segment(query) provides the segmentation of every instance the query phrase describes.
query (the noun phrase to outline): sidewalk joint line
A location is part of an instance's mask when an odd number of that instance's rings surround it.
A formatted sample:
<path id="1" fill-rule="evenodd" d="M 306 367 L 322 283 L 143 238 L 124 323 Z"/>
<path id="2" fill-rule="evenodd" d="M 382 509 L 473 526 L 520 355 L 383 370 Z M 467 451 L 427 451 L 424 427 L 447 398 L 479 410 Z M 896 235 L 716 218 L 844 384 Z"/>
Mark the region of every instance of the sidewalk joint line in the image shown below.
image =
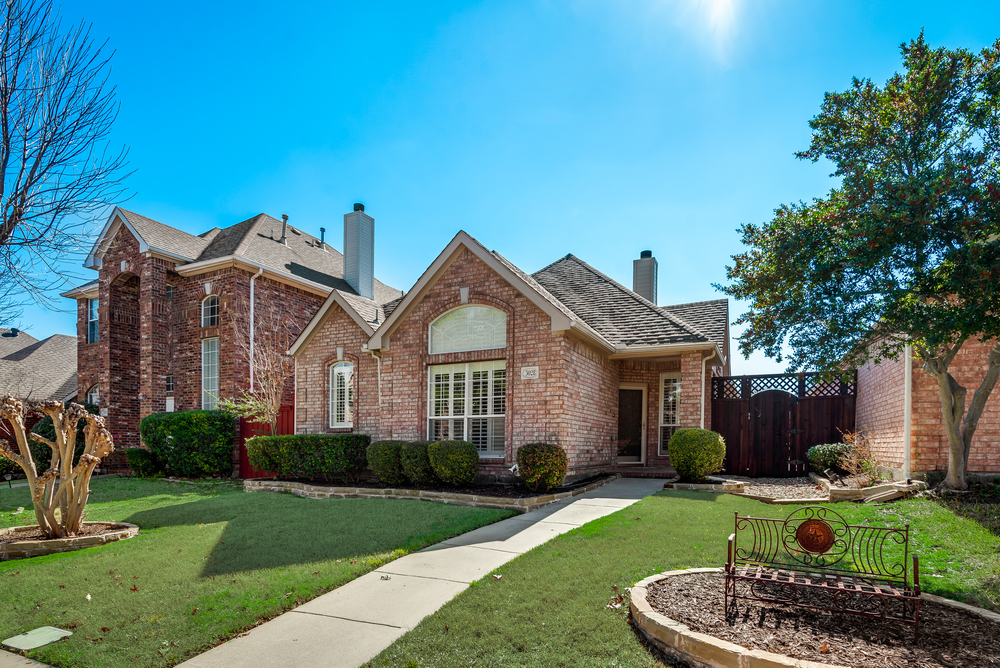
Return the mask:
<path id="1" fill-rule="evenodd" d="M 296 612 L 302 614 L 307 614 L 315 616 L 320 616 L 328 618 L 340 619 L 346 621 L 350 621 L 363 624 L 377 625 L 380 626 L 397 629 L 404 629 L 405 627 L 398 626 L 390 624 L 352 618 L 336 615 L 332 615 L 295 609 L 294 609 L 289 612 Z"/>

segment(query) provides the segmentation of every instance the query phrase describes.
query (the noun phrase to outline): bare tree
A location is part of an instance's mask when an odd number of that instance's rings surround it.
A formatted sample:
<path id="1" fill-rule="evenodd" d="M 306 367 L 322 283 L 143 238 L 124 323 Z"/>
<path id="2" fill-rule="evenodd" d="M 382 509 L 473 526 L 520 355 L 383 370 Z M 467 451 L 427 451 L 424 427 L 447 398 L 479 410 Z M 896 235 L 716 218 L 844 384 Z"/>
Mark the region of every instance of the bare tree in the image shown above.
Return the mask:
<path id="1" fill-rule="evenodd" d="M 234 300 L 230 312 L 234 338 L 235 358 L 248 362 L 250 369 L 250 387 L 240 389 L 234 397 L 220 398 L 218 408 L 238 416 L 269 425 L 271 435 L 277 435 L 277 424 L 284 393 L 294 374 L 295 368 L 293 358 L 286 353 L 297 337 L 300 328 L 278 308 L 274 299 L 267 299 L 264 304 L 256 304 L 252 316 L 248 300 Z"/>
<path id="2" fill-rule="evenodd" d="M 89 25 L 82 23 L 64 32 L 50 0 L 2 0 L 3 24 L 0 28 L 0 275 L 0 311 L 7 320 L 26 302 L 18 294 L 52 307 L 48 292 L 67 281 L 59 261 L 86 250 L 91 222 L 123 197 L 127 149 L 110 150 L 107 139 L 119 109 L 114 100 L 115 87 L 107 85 L 111 54 L 105 54 L 106 43 L 98 45 L 91 41 Z"/>
<path id="3" fill-rule="evenodd" d="M 74 403 L 67 406 L 57 401 L 26 403 L 8 393 L 0 402 L 0 417 L 12 424 L 17 451 L 4 439 L 0 439 L 0 457 L 6 457 L 20 466 L 25 473 L 30 491 L 38 526 L 50 539 L 75 535 L 82 527 L 84 511 L 90 493 L 89 482 L 93 472 L 102 459 L 114 450 L 112 434 L 104 427 L 104 418 L 89 413 L 82 405 Z M 29 434 L 31 439 L 50 446 L 52 453 L 48 468 L 41 472 L 32 456 L 25 427 L 25 417 L 35 410 L 52 418 L 55 435 L 55 442 L 34 433 Z M 73 463 L 77 436 L 77 424 L 80 419 L 86 420 L 84 431 L 86 445 L 77 463 Z"/>

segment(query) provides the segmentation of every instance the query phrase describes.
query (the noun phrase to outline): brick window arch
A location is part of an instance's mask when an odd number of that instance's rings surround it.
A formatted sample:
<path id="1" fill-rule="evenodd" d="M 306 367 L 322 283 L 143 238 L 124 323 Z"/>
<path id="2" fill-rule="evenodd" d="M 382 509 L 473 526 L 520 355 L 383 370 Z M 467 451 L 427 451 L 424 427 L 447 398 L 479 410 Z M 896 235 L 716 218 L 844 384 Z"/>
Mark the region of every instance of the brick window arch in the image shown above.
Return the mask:
<path id="1" fill-rule="evenodd" d="M 507 323 L 507 313 L 486 305 L 472 304 L 453 309 L 438 317 L 429 327 L 429 353 L 434 354 L 462 352 L 480 350 L 501 349 L 506 347 Z"/>

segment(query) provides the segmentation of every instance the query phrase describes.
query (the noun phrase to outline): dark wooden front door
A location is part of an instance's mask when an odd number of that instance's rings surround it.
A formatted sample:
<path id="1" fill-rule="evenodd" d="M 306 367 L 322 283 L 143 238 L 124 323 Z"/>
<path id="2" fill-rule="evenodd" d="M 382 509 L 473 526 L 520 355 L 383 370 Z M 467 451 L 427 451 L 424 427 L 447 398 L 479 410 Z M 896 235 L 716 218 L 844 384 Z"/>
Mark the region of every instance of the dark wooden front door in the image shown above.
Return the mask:
<path id="1" fill-rule="evenodd" d="M 640 462 L 642 458 L 643 412 L 643 391 L 639 389 L 619 389 L 618 432 L 618 460 L 626 462 Z"/>

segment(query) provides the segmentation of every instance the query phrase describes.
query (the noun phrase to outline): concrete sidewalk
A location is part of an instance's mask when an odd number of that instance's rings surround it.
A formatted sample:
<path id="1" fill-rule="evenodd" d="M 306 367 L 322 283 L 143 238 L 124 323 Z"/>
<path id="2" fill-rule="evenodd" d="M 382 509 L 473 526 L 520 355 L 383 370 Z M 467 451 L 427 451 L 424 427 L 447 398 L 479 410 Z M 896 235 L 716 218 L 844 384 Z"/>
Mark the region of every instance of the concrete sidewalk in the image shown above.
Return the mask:
<path id="1" fill-rule="evenodd" d="M 272 666 L 294 668 L 354 668 L 368 661 L 475 581 L 521 554 L 562 533 L 619 510 L 663 488 L 663 479 L 618 479 L 594 491 L 474 530 L 394 561 L 339 588 L 302 605 L 248 632 L 180 665 L 186 668 L 208 668 L 248 665 L 263 668 Z"/>

